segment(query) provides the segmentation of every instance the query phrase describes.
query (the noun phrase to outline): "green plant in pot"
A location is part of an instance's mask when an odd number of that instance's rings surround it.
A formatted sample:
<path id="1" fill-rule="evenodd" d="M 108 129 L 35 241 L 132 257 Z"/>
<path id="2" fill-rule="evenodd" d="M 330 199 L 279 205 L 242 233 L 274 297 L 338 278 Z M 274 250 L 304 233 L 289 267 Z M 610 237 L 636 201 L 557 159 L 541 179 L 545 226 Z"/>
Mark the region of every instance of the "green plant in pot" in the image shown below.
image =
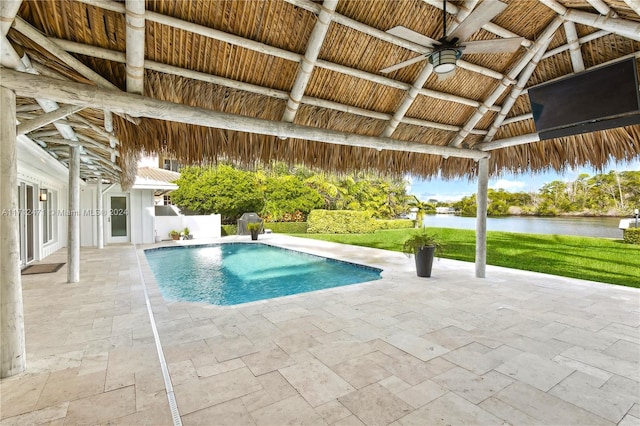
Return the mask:
<path id="1" fill-rule="evenodd" d="M 172 230 L 169 232 L 169 236 L 174 240 L 179 240 L 180 238 L 180 232 L 176 230 Z"/>
<path id="2" fill-rule="evenodd" d="M 403 244 L 403 250 L 406 254 L 415 256 L 416 270 L 418 277 L 430 277 L 431 275 L 433 261 L 435 254 L 441 252 L 443 246 L 437 241 L 437 236 L 428 232 L 426 228 L 422 228 L 417 232 L 412 234 Z"/>
<path id="3" fill-rule="evenodd" d="M 190 229 L 187 227 L 186 226 L 183 230 L 182 235 L 183 235 L 183 239 L 188 240 L 190 240 L 192 237 L 190 233 Z"/>
<path id="4" fill-rule="evenodd" d="M 262 224 L 259 222 L 250 222 L 252 223 L 248 223 L 246 227 L 249 232 L 250 230 L 251 236 L 251 240 L 257 240 L 262 227 Z"/>

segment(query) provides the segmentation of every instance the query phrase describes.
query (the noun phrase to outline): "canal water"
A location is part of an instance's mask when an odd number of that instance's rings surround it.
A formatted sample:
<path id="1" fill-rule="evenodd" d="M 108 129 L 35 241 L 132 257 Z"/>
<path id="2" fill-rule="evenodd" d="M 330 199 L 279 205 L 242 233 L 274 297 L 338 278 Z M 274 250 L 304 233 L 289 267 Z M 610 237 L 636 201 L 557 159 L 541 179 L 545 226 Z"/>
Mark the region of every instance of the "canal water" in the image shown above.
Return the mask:
<path id="1" fill-rule="evenodd" d="M 506 217 L 487 217 L 487 230 L 496 231 L 542 234 L 571 235 L 622 239 L 622 230 L 618 229 L 620 218 L 602 217 L 543 217 L 521 216 L 508 216 Z M 428 227 L 436 227 L 466 229 L 475 229 L 476 221 L 475 217 L 465 217 L 447 214 L 426 215 L 424 225 Z"/>

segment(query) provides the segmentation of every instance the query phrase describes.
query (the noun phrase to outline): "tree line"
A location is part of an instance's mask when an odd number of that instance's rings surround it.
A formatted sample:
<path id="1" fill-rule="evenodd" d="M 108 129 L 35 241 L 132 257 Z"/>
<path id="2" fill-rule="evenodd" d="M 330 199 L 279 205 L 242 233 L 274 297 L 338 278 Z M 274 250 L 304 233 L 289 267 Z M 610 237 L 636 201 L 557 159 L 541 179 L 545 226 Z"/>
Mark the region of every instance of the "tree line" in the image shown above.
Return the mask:
<path id="1" fill-rule="evenodd" d="M 341 175 L 315 172 L 303 166 L 290 166 L 279 162 L 254 171 L 241 170 L 226 164 L 209 167 L 188 166 L 180 170 L 181 176 L 177 182 L 179 188 L 171 194 L 171 201 L 185 211 L 200 214 L 220 213 L 223 223 L 234 223 L 244 212 L 258 212 L 266 221 L 304 222 L 308 213 L 315 209 L 371 211 L 376 218 L 385 219 L 397 218 L 413 209 L 420 215 L 434 212 L 437 206 L 454 207 L 461 215 L 476 216 L 476 195 L 467 196 L 456 202 L 422 201 L 407 192 L 408 182 L 400 178 L 390 178 L 362 172 Z M 555 181 L 545 184 L 536 192 L 509 192 L 502 189 L 489 189 L 488 216 L 521 215 L 553 216 L 566 214 L 627 216 L 640 206 L 640 171 L 612 172 L 590 176 L 582 173 L 575 181 Z"/>

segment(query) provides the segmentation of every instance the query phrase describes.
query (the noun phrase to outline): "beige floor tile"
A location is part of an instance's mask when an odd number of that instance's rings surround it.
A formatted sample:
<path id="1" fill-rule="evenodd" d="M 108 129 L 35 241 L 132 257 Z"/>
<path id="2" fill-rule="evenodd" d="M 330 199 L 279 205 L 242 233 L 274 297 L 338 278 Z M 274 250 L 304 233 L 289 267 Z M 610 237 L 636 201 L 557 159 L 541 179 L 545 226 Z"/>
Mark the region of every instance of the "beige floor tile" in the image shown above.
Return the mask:
<path id="1" fill-rule="evenodd" d="M 410 414 L 398 420 L 401 425 L 406 426 L 412 425 L 421 426 L 428 425 L 432 426 L 457 425 L 503 425 L 504 421 L 463 398 L 451 392 L 414 411 Z"/>
<path id="2" fill-rule="evenodd" d="M 514 381 L 495 371 L 488 372 L 480 376 L 459 367 L 457 367 L 431 379 L 447 389 L 452 391 L 473 403 L 478 404 L 487 398 L 493 395 L 512 383 Z"/>
<path id="3" fill-rule="evenodd" d="M 363 356 L 349 360 L 333 366 L 331 369 L 357 389 L 361 388 L 384 379 L 392 375 L 391 373 L 366 356 Z"/>
<path id="4" fill-rule="evenodd" d="M 333 424 L 348 417 L 352 415 L 352 414 L 346 407 L 336 400 L 332 400 L 315 408 L 316 412 L 319 413 L 328 424 Z"/>
<path id="5" fill-rule="evenodd" d="M 35 410 L 39 398 L 46 384 L 49 374 L 34 375 L 36 376 L 23 375 L 1 380 L 0 385 L 0 419 L 12 417 Z"/>
<path id="6" fill-rule="evenodd" d="M 339 398 L 340 402 L 355 415 L 366 425 L 385 425 L 394 421 L 406 415 L 412 411 L 412 407 L 386 389 L 386 388 L 376 383 L 351 393 L 343 397 Z"/>
<path id="7" fill-rule="evenodd" d="M 111 419 L 125 416 L 136 412 L 136 400 L 134 387 L 131 386 L 73 401 L 69 405 L 65 423 L 72 424 L 77 424 L 100 423 Z"/>
<path id="8" fill-rule="evenodd" d="M 294 396 L 252 412 L 251 415 L 257 426 L 271 426 L 275 425 L 290 426 L 319 426 L 327 424 L 319 414 L 300 396 Z"/>
<path id="9" fill-rule="evenodd" d="M 185 426 L 249 426 L 255 424 L 249 413 L 240 399 L 235 399 L 182 416 L 182 424 Z"/>
<path id="10" fill-rule="evenodd" d="M 5 426 L 14 426 L 44 424 L 58 420 L 64 420 L 66 416 L 69 403 L 65 402 L 58 405 L 48 407 L 38 410 L 28 412 L 14 417 L 4 418 L 0 421 L 0 425 Z M 10 407 L 3 406 L 1 411 Z"/>
<path id="11" fill-rule="evenodd" d="M 559 364 L 530 353 L 523 353 L 508 361 L 496 368 L 497 371 L 511 378 L 533 386 L 543 391 L 547 391 L 571 374 L 575 370 L 565 365 Z"/>
<path id="12" fill-rule="evenodd" d="M 276 348 L 263 350 L 253 354 L 242 357 L 242 361 L 247 365 L 253 374 L 257 376 L 295 364 L 295 361 L 285 352 L 277 346 Z"/>
<path id="13" fill-rule="evenodd" d="M 317 360 L 311 360 L 301 364 L 295 365 L 280 369 L 282 375 L 312 407 L 316 407 L 351 392 L 355 389 L 348 383 L 326 366 Z"/>
<path id="14" fill-rule="evenodd" d="M 39 409 L 82 398 L 102 393 L 104 391 L 105 377 L 105 371 L 101 372 L 83 375 L 78 375 L 79 369 L 73 369 L 69 370 L 64 370 L 50 374 L 45 386 L 38 400 L 36 408 Z"/>

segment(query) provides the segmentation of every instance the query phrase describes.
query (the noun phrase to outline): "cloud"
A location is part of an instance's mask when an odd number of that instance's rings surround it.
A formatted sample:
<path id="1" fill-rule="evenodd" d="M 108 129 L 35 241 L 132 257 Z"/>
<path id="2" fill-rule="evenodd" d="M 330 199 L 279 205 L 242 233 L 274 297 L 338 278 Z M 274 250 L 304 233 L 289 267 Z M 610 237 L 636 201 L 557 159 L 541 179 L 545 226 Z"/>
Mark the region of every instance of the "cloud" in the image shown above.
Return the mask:
<path id="1" fill-rule="evenodd" d="M 503 189 L 507 191 L 515 191 L 524 189 L 526 185 L 523 181 L 516 181 L 501 179 L 490 185 L 491 188 L 496 189 Z"/>

